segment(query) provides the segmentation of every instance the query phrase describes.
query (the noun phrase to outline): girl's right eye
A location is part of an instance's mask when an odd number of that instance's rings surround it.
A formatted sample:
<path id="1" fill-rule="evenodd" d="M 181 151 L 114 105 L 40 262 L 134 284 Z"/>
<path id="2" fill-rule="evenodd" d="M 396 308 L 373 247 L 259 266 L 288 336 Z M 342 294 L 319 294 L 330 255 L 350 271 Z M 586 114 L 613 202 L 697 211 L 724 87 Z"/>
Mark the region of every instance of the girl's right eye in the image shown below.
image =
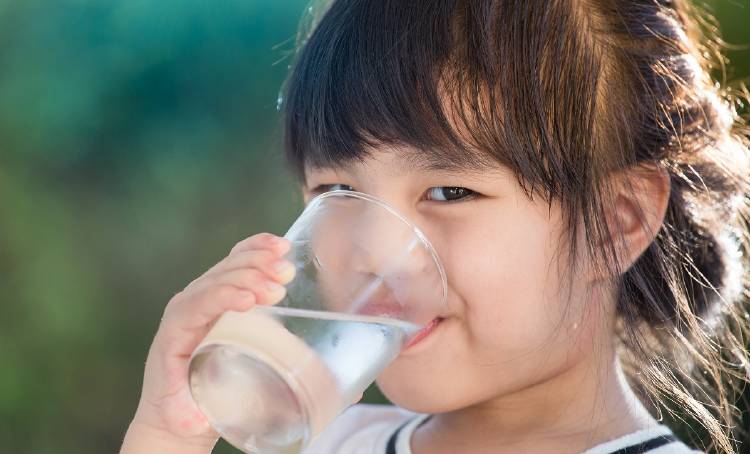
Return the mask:
<path id="1" fill-rule="evenodd" d="M 334 190 L 340 190 L 338 189 L 345 190 L 354 191 L 355 189 L 351 186 L 343 184 L 331 184 L 333 185 L 329 185 L 329 190 L 333 191 Z"/>
<path id="2" fill-rule="evenodd" d="M 315 193 L 319 193 L 342 189 L 346 190 L 355 191 L 353 187 L 343 184 L 324 184 L 316 186 L 311 192 Z"/>

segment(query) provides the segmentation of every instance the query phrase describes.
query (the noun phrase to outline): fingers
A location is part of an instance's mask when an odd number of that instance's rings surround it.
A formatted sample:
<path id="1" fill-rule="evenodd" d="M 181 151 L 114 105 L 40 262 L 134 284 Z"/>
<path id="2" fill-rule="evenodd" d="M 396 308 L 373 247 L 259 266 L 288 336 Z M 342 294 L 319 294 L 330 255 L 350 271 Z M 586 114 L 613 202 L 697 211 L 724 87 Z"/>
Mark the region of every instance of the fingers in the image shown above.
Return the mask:
<path id="1" fill-rule="evenodd" d="M 237 287 L 241 289 L 252 291 L 256 297 L 256 304 L 273 304 L 281 300 L 286 293 L 286 289 L 281 283 L 269 278 L 263 271 L 251 268 L 241 268 L 228 271 L 217 276 L 214 285 L 229 285 Z"/>
<path id="2" fill-rule="evenodd" d="M 205 288 L 205 279 L 214 276 L 226 271 L 239 268 L 256 268 L 264 270 L 269 277 L 281 283 L 288 283 L 294 276 L 294 267 L 290 262 L 281 258 L 291 249 L 291 242 L 285 238 L 276 236 L 269 233 L 259 233 L 239 242 L 232 249 L 230 254 L 187 285 L 186 290 Z"/>
<path id="3" fill-rule="evenodd" d="M 220 315 L 229 310 L 245 311 L 257 304 L 271 305 L 280 302 L 286 294 L 286 289 L 282 284 L 271 279 L 262 271 L 250 268 L 241 268 L 222 273 L 212 280 L 205 279 L 196 283 L 194 287 L 177 294 L 168 304 L 162 319 L 162 329 L 168 333 L 173 332 L 176 338 L 182 337 L 182 341 L 174 340 L 171 349 L 176 349 L 178 354 L 189 354 L 207 333 L 210 326 Z"/>
<path id="4" fill-rule="evenodd" d="M 293 264 L 281 257 L 291 248 L 291 242 L 285 238 L 275 236 L 269 233 L 259 233 L 239 242 L 232 249 L 229 255 L 187 286 L 183 291 L 174 296 L 166 306 L 159 331 L 162 337 L 167 337 L 171 353 L 189 355 L 220 315 L 229 310 L 245 311 L 257 304 L 275 304 L 282 300 L 287 293 L 284 285 L 293 279 L 295 272 Z"/>
<path id="5" fill-rule="evenodd" d="M 170 355 L 190 355 L 210 329 L 212 323 L 223 313 L 230 310 L 239 311 L 245 311 L 256 305 L 256 297 L 253 291 L 241 289 L 232 285 L 227 284 L 213 286 L 186 294 L 181 292 L 174 296 L 165 309 L 161 324 L 157 334 L 164 338 L 165 345 Z"/>
<path id="6" fill-rule="evenodd" d="M 296 272 L 294 265 L 289 261 L 278 257 L 261 255 L 256 251 L 245 252 L 246 257 L 239 257 L 237 262 L 225 265 L 234 267 L 227 270 L 218 269 L 210 274 L 206 274 L 192 282 L 185 290 L 192 292 L 199 291 L 214 285 L 228 284 L 255 292 L 259 304 L 268 304 L 269 300 L 263 293 L 279 291 L 272 283 L 283 285 L 292 281 Z"/>
<path id="7" fill-rule="evenodd" d="M 169 302 L 172 305 L 179 306 L 182 311 L 208 316 L 217 316 L 233 307 L 241 307 L 233 310 L 248 310 L 252 305 L 246 307 L 240 303 L 251 298 L 246 295 L 252 293 L 252 304 L 262 304 L 266 305 L 278 303 L 286 295 L 286 288 L 280 283 L 270 278 L 262 271 L 251 268 L 242 268 L 221 273 L 212 279 L 207 278 L 195 283 L 194 287 L 185 290 L 184 301 Z M 198 323 L 205 323 L 212 320 L 197 319 Z M 215 303 L 211 300 L 216 297 Z"/>
<path id="8" fill-rule="evenodd" d="M 283 254 L 263 249 L 254 249 L 256 250 L 239 251 L 227 257 L 209 270 L 204 275 L 217 275 L 227 271 L 244 268 L 254 268 L 262 270 L 271 278 L 281 283 L 287 283 L 291 281 L 294 275 L 295 270 L 293 265 L 290 261 L 283 258 Z"/>
<path id="9" fill-rule="evenodd" d="M 257 249 L 268 249 L 283 255 L 290 248 L 291 243 L 288 239 L 271 234 L 272 233 L 263 232 L 247 238 L 237 243 L 230 251 L 230 256 L 238 252 Z"/>

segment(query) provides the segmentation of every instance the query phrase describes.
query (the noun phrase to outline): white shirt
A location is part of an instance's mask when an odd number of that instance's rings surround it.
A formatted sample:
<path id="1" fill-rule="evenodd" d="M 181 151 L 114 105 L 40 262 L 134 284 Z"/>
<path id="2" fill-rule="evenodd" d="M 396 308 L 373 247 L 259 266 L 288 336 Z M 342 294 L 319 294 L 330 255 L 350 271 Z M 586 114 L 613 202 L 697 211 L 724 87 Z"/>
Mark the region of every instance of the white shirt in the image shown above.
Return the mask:
<path id="1" fill-rule="evenodd" d="M 391 443 L 395 449 L 392 454 L 411 454 L 410 444 L 411 436 L 416 427 L 431 415 L 411 412 L 396 406 L 369 404 L 357 404 L 350 407 L 340 415 L 315 438 L 301 454 L 386 454 L 389 441 L 398 429 L 398 434 Z M 677 454 L 685 454 L 702 453 L 693 450 L 678 440 L 662 442 L 660 446 L 649 449 L 635 449 L 636 446 L 655 437 L 674 435 L 666 425 L 659 425 L 652 428 L 637 431 L 597 445 L 580 454 L 611 454 L 629 447 L 622 453 Z"/>

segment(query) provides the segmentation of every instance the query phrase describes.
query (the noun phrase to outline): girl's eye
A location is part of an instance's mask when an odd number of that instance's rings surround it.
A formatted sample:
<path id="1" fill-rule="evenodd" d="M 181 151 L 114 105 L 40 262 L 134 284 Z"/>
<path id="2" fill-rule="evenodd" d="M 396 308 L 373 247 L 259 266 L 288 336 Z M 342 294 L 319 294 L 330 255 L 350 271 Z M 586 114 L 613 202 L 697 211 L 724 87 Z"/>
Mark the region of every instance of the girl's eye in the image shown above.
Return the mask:
<path id="1" fill-rule="evenodd" d="M 313 189 L 313 192 L 326 192 L 336 190 L 344 190 L 355 191 L 355 189 L 351 186 L 343 184 L 324 184 L 320 185 Z"/>
<path id="2" fill-rule="evenodd" d="M 428 189 L 427 193 L 429 196 L 430 200 L 453 202 L 471 198 L 477 194 L 477 193 L 469 189 L 462 187 L 448 187 L 440 186 Z"/>
<path id="3" fill-rule="evenodd" d="M 331 184 L 333 185 L 329 185 L 331 191 L 332 190 L 344 190 L 355 191 L 355 189 L 351 186 L 343 184 Z"/>

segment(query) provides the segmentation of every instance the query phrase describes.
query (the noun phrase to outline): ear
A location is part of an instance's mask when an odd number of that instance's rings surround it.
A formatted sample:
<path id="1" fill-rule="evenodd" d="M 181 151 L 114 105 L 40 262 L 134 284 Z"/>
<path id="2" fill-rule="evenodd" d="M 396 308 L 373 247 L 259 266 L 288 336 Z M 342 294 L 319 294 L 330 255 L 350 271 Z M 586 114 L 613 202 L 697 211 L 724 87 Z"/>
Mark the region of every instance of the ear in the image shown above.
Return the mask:
<path id="1" fill-rule="evenodd" d="M 613 244 L 620 261 L 620 272 L 624 272 L 631 267 L 654 240 L 663 223 L 670 194 L 670 176 L 666 170 L 654 164 L 636 166 L 611 174 L 609 181 L 612 199 L 603 207 L 610 238 L 597 245 L 610 259 Z M 607 270 L 593 271 L 591 278 L 596 279 L 617 277 L 601 275 Z"/>

